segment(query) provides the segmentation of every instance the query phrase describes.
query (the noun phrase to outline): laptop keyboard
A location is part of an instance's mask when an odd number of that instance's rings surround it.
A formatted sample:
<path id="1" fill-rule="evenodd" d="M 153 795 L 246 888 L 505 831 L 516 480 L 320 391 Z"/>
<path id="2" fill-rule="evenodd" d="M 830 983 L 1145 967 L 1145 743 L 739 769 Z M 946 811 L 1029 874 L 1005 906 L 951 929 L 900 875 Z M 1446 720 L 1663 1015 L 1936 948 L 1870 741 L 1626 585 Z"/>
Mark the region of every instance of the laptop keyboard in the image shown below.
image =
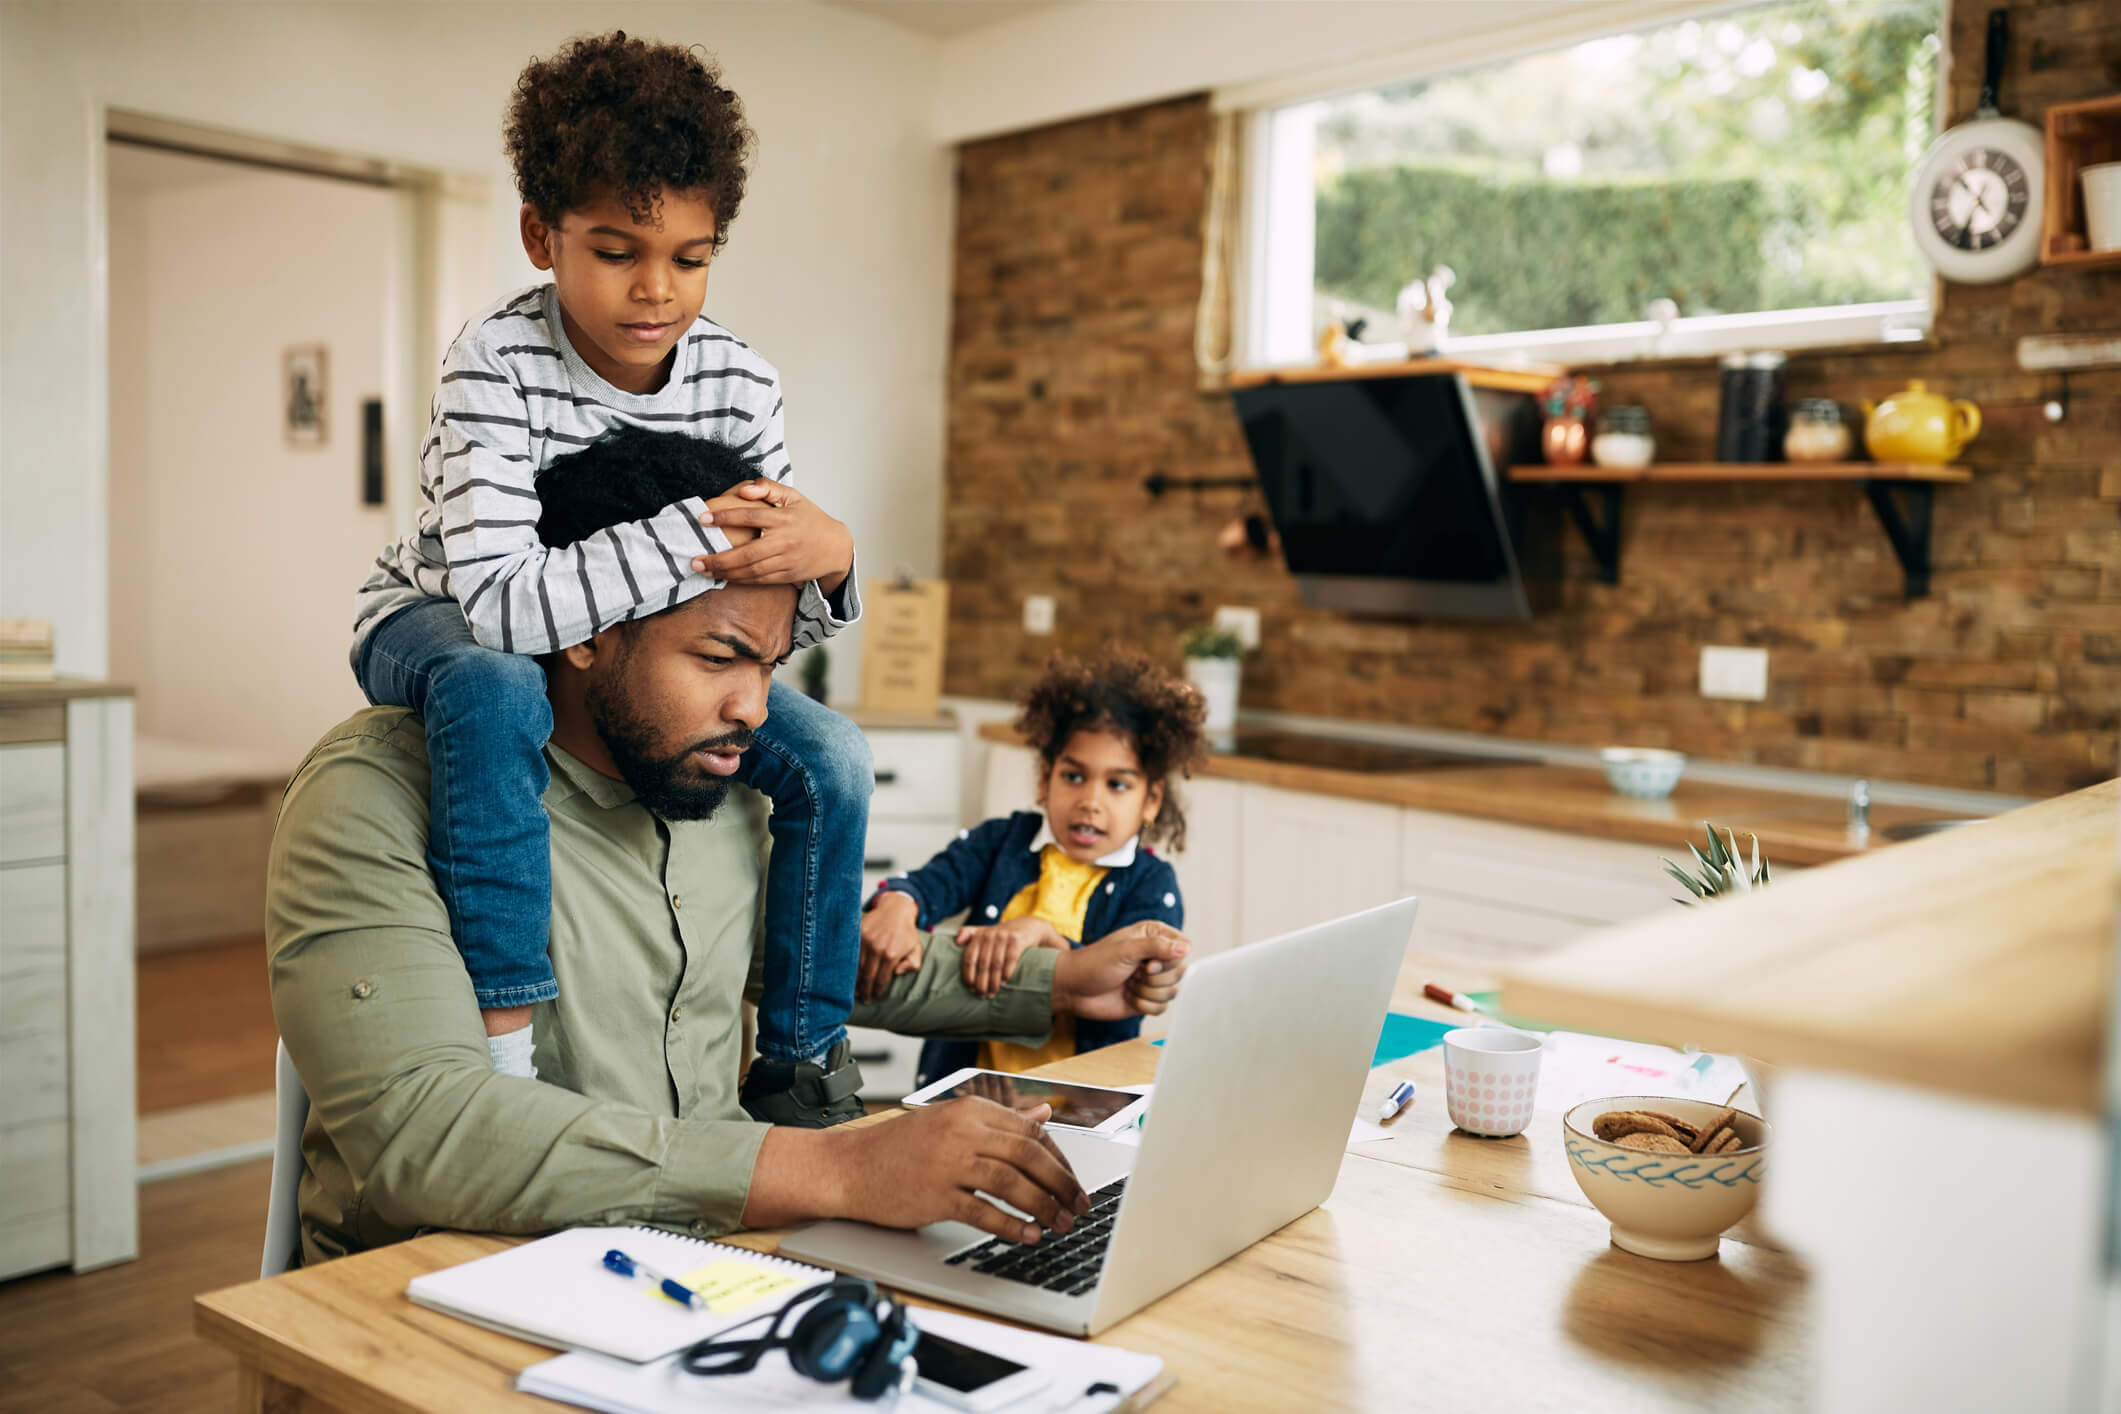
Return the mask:
<path id="1" fill-rule="evenodd" d="M 1126 1180 L 1124 1176 L 1093 1192 L 1089 1209 L 1066 1235 L 1051 1236 L 1028 1246 L 993 1237 L 946 1258 L 946 1264 L 968 1266 L 971 1270 L 1073 1296 L 1087 1292 L 1097 1284 Z"/>

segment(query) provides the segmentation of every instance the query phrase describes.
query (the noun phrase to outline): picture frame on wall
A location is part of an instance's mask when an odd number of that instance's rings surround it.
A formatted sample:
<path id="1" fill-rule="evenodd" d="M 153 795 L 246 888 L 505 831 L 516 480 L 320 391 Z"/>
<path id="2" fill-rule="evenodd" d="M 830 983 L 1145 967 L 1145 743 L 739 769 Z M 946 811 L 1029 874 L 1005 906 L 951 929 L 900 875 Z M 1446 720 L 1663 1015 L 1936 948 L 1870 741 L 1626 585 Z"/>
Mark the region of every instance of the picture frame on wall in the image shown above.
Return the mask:
<path id="1" fill-rule="evenodd" d="M 324 445 L 327 440 L 328 350 L 324 344 L 289 346 L 283 353 L 282 402 L 285 437 L 289 446 L 312 447 Z"/>

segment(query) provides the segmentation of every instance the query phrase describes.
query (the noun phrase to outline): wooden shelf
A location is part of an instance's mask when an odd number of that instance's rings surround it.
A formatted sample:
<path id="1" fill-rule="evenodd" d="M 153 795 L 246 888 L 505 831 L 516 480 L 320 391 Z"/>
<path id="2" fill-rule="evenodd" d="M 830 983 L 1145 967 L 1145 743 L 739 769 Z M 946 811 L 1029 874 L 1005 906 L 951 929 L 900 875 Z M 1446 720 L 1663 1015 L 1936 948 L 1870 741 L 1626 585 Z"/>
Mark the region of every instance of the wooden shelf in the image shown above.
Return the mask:
<path id="1" fill-rule="evenodd" d="M 1664 463 L 1641 468 L 1607 468 L 1588 465 L 1562 466 L 1512 466 L 1507 473 L 1510 480 L 1520 482 L 1555 483 L 1563 482 L 1628 483 L 1648 481 L 1693 482 L 1876 481 L 1959 483 L 1971 480 L 1971 472 L 1963 466 L 1919 463 L 1881 462 L 1785 463 Z"/>
<path id="2" fill-rule="evenodd" d="M 1641 468 L 1528 465 L 1508 468 L 1509 481 L 1541 486 L 1559 497 L 1596 559 L 1603 583 L 1618 583 L 1623 492 L 1626 485 L 1646 483 L 1749 483 L 1841 481 L 1861 484 L 1902 567 L 1907 598 L 1919 598 L 1928 594 L 1931 510 L 1935 485 L 1969 482 L 1972 473 L 1962 466 L 1899 462 L 1844 462 L 1840 463 L 1664 463 Z"/>
<path id="3" fill-rule="evenodd" d="M 1530 364 L 1505 368 L 1440 358 L 1428 358 L 1345 366 L 1317 365 L 1235 371 L 1229 375 L 1229 387 L 1238 389 L 1285 383 L 1305 383 L 1461 373 L 1471 386 L 1499 391 L 1539 394 L 1567 371 L 1556 365 Z"/>

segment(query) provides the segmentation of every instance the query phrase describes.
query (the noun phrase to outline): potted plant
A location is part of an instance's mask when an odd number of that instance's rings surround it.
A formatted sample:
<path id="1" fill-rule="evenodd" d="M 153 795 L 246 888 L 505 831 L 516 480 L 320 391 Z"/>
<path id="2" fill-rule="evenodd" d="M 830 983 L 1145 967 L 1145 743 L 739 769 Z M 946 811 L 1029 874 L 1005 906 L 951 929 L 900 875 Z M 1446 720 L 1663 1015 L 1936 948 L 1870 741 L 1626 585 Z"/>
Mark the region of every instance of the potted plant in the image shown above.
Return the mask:
<path id="1" fill-rule="evenodd" d="M 1205 728 L 1209 733 L 1228 733 L 1235 729 L 1243 643 L 1238 634 L 1232 630 L 1204 624 L 1187 631 L 1181 641 L 1188 678 L 1202 693 L 1207 708 Z"/>
<path id="2" fill-rule="evenodd" d="M 1675 900 L 1685 905 L 1729 895 L 1747 893 L 1766 886 L 1770 879 L 1769 866 L 1761 856 L 1757 835 L 1750 836 L 1752 843 L 1749 859 L 1740 855 L 1733 832 L 1726 829 L 1721 838 L 1712 822 L 1706 822 L 1707 851 L 1688 843 L 1698 867 L 1698 874 L 1685 871 L 1668 859 L 1662 861 L 1667 873 L 1686 887 L 1692 897 Z M 1752 1093 L 1754 1109 L 1766 1109 L 1765 1085 L 1771 1073 L 1768 1067 L 1748 1056 L 1733 1055 Z"/>
<path id="3" fill-rule="evenodd" d="M 1758 835 L 1751 836 L 1752 844 L 1750 863 L 1740 856 L 1733 832 L 1726 830 L 1722 839 L 1713 823 L 1706 823 L 1707 853 L 1689 842 L 1689 848 L 1699 866 L 1699 877 L 1682 869 L 1667 858 L 1663 862 L 1666 872 L 1685 886 L 1694 897 L 1675 900 L 1690 907 L 1694 902 L 1728 894 L 1748 892 L 1769 882 L 1770 870 L 1760 855 Z"/>

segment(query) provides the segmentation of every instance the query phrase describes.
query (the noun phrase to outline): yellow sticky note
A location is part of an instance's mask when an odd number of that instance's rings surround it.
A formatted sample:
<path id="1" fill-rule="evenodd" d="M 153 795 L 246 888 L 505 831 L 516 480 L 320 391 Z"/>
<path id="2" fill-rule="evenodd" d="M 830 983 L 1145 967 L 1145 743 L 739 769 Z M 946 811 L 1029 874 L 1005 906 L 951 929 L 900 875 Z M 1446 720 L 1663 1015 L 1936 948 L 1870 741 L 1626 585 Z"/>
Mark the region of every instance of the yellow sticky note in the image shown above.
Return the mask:
<path id="1" fill-rule="evenodd" d="M 679 1283 L 695 1290 L 705 1298 L 712 1314 L 727 1315 L 742 1312 L 801 1286 L 801 1276 L 757 1266 L 740 1260 L 727 1258 L 714 1261 L 675 1278 Z"/>

